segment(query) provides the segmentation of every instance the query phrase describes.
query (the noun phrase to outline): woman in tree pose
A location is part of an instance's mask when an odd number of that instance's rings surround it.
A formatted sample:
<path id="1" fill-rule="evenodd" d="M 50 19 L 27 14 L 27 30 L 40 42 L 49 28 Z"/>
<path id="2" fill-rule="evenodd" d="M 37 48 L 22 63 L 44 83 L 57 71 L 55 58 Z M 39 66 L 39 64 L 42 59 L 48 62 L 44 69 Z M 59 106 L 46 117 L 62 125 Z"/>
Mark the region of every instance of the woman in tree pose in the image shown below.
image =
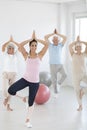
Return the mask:
<path id="1" fill-rule="evenodd" d="M 25 123 L 27 127 L 32 127 L 31 123 L 30 122 L 31 117 L 34 105 L 34 103 L 35 97 L 39 87 L 39 76 L 40 66 L 41 60 L 45 54 L 48 48 L 48 43 L 47 45 L 46 41 L 42 40 L 36 38 L 35 33 L 35 31 L 33 31 L 32 38 L 29 40 L 24 41 L 21 43 L 20 43 L 19 47 L 19 51 L 21 52 L 23 56 L 26 61 L 26 69 L 24 74 L 22 78 L 14 83 L 13 86 L 12 84 L 8 90 L 9 94 L 12 95 L 16 95 L 17 92 L 27 87 L 29 87 L 28 105 L 29 107 L 27 108 L 27 112 L 26 123 Z M 43 47 L 40 52 L 37 53 L 36 51 L 38 43 L 44 44 L 43 45 Z M 24 47 L 28 42 L 29 44 L 29 49 L 30 47 L 29 54 Z M 9 100 L 9 95 L 8 98 Z"/>
<path id="2" fill-rule="evenodd" d="M 10 41 L 8 41 L 2 45 L 2 51 L 4 55 L 4 59 L 3 57 L 4 61 L 3 66 L 2 79 L 3 91 L 4 99 L 4 103 L 3 101 L 4 105 L 8 111 L 12 111 L 13 110 L 10 105 L 10 102 L 11 96 L 9 96 L 9 101 L 7 98 L 8 96 L 8 91 L 7 91 L 9 87 L 10 86 L 16 81 L 17 71 L 18 67 L 17 66 L 18 49 L 19 45 L 18 47 L 19 44 L 18 43 L 14 41 L 12 36 L 11 35 L 9 40 Z M 17 50 L 15 50 L 15 47 L 17 47 Z M 7 99 L 8 100 L 8 104 L 7 101 Z"/>
<path id="3" fill-rule="evenodd" d="M 81 41 L 79 36 L 78 36 L 76 41 L 72 42 L 69 46 L 70 53 L 72 57 L 72 71 L 73 83 L 76 94 L 77 99 L 79 106 L 77 110 L 80 111 L 82 110 L 82 97 L 87 90 L 87 87 L 81 87 L 81 83 L 82 81 L 86 83 L 87 83 L 86 67 L 85 64 L 85 57 L 87 57 L 87 42 Z M 83 43 L 85 45 L 85 49 L 83 53 L 82 48 Z"/>

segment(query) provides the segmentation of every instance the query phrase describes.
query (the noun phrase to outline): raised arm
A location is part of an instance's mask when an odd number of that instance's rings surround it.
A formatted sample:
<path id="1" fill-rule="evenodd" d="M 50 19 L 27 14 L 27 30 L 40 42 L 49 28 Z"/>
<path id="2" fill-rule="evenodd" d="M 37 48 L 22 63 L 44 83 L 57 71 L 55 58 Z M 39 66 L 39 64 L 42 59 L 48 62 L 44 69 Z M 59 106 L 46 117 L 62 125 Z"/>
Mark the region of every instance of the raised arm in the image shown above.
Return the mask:
<path id="1" fill-rule="evenodd" d="M 87 54 L 87 42 L 81 41 L 79 42 L 85 45 L 85 49 L 86 50 L 83 52 Z"/>
<path id="2" fill-rule="evenodd" d="M 11 40 L 8 41 L 2 45 L 2 52 L 4 52 L 6 48 L 10 41 Z"/>
<path id="3" fill-rule="evenodd" d="M 10 42 L 14 43 L 18 48 L 19 46 L 19 44 L 13 40 L 12 34 L 10 37 Z"/>
<path id="4" fill-rule="evenodd" d="M 48 42 L 45 40 L 46 41 L 36 38 L 35 31 L 33 31 L 32 38 L 33 39 L 34 39 L 39 43 L 40 43 L 44 46 L 38 54 L 41 59 L 45 54 L 48 48 Z"/>
<path id="5" fill-rule="evenodd" d="M 80 43 L 80 38 L 81 37 L 77 36 L 76 41 L 72 42 L 69 46 L 69 49 L 71 56 L 74 54 L 73 46 L 77 46 L 76 45 L 78 42 L 80 45 L 81 41 Z"/>
<path id="6" fill-rule="evenodd" d="M 25 60 L 26 60 L 26 59 L 28 55 L 28 54 L 24 46 L 28 43 L 29 43 L 30 40 L 26 40 L 24 41 L 19 44 L 19 48 L 18 48 L 21 53 L 23 56 Z"/>
<path id="7" fill-rule="evenodd" d="M 44 45 L 44 46 L 40 52 L 38 54 L 41 59 L 45 54 L 48 48 L 48 42 L 43 40 L 37 39 L 36 38 L 37 42 L 38 42 Z"/>
<path id="8" fill-rule="evenodd" d="M 44 38 L 47 43 L 49 43 L 49 38 L 55 34 L 55 32 L 53 32 L 53 33 L 45 35 Z"/>
<path id="9" fill-rule="evenodd" d="M 27 56 L 28 56 L 28 52 L 26 50 L 24 46 L 27 44 L 29 44 L 31 40 L 32 41 L 34 38 L 35 40 L 35 31 L 33 31 L 32 36 L 32 38 L 24 41 L 20 43 L 19 48 L 19 50 L 22 54 L 25 60 L 26 60 Z"/>
<path id="10" fill-rule="evenodd" d="M 2 51 L 3 53 L 8 45 L 9 44 L 11 43 L 9 42 L 13 42 L 18 48 L 19 46 L 19 44 L 13 40 L 13 38 L 11 34 L 9 41 L 8 41 L 2 45 Z"/>
<path id="11" fill-rule="evenodd" d="M 58 32 L 56 29 L 54 30 L 55 34 L 56 34 L 60 37 L 62 38 L 62 42 L 60 43 L 64 44 L 65 44 L 65 43 L 67 39 L 67 37 L 66 36 L 59 33 Z"/>
<path id="12" fill-rule="evenodd" d="M 77 40 L 80 44 L 84 44 L 86 46 L 85 49 L 84 53 L 86 53 L 87 55 L 87 42 L 81 41 L 79 36 L 77 36 Z"/>
<path id="13" fill-rule="evenodd" d="M 78 41 L 76 41 L 72 42 L 69 46 L 69 49 L 71 56 L 74 54 L 73 46 L 75 46 L 77 42 Z"/>
<path id="14" fill-rule="evenodd" d="M 24 46 L 34 39 L 35 39 L 35 31 L 33 31 L 31 39 L 26 40 L 20 43 L 21 46 L 23 47 Z"/>
<path id="15" fill-rule="evenodd" d="M 85 51 L 86 52 L 83 52 L 87 54 L 87 41 L 86 43 L 85 46 L 86 44 Z"/>

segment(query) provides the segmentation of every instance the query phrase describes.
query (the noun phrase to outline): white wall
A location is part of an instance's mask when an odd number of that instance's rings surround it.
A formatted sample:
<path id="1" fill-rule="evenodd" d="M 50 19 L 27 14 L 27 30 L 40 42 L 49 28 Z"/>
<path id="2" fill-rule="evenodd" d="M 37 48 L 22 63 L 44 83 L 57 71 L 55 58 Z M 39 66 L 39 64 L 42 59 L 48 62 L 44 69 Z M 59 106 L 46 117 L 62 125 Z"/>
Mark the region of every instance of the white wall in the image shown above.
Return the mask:
<path id="1" fill-rule="evenodd" d="M 58 24 L 58 5 L 54 4 L 37 3 L 26 1 L 17 1 L 13 0 L 15 1 L 0 1 L 0 80 L 2 77 L 2 68 L 3 56 L 1 52 L 1 47 L 4 42 L 8 41 L 11 34 L 12 34 L 14 39 L 16 42 L 20 42 L 29 38 L 30 38 L 33 30 L 36 30 L 36 34 L 38 38 L 43 38 L 45 34 L 52 32 L 55 29 L 53 28 L 57 28 Z M 48 59 L 49 61 L 48 55 L 48 51 L 47 53 L 43 59 L 41 69 L 42 72 L 44 70 L 49 71 L 49 66 Z M 24 67 L 23 59 L 20 57 L 18 61 L 19 61 L 19 74 L 22 75 L 22 70 L 23 72 L 25 65 Z M 2 79 L 0 83 L 1 84 L 0 86 L 2 86 Z"/>

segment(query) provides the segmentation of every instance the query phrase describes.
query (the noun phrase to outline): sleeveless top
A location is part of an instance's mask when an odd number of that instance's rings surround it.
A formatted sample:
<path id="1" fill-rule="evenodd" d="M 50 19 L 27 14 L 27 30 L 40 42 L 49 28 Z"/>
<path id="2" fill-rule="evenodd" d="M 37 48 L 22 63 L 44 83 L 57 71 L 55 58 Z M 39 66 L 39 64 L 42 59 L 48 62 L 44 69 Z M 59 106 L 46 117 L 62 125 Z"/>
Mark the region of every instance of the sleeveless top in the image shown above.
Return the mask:
<path id="1" fill-rule="evenodd" d="M 23 78 L 29 82 L 35 83 L 39 82 L 39 75 L 40 67 L 40 63 L 41 61 L 39 57 L 34 58 L 30 58 L 28 57 L 26 61 L 26 68 Z"/>
<path id="2" fill-rule="evenodd" d="M 72 71 L 73 77 L 77 79 L 79 77 L 83 77 L 86 73 L 86 68 L 85 59 L 85 55 L 84 54 L 78 55 L 77 54 L 73 54 L 72 59 Z"/>
<path id="3" fill-rule="evenodd" d="M 12 55 L 5 53 L 4 54 L 4 58 L 3 67 L 3 71 L 8 72 L 17 72 L 18 71 L 17 68 L 17 55 L 16 54 Z"/>

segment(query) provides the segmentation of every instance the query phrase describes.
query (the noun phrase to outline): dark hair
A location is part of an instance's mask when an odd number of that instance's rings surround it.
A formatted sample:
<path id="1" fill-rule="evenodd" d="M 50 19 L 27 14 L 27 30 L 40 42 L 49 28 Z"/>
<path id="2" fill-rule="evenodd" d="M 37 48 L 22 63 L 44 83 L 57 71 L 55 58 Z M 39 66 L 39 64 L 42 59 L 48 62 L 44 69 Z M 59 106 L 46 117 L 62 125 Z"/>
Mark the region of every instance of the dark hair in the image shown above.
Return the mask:
<path id="1" fill-rule="evenodd" d="M 34 39 L 29 42 L 29 46 L 31 46 L 32 42 L 36 42 L 36 43 L 38 42 Z"/>

